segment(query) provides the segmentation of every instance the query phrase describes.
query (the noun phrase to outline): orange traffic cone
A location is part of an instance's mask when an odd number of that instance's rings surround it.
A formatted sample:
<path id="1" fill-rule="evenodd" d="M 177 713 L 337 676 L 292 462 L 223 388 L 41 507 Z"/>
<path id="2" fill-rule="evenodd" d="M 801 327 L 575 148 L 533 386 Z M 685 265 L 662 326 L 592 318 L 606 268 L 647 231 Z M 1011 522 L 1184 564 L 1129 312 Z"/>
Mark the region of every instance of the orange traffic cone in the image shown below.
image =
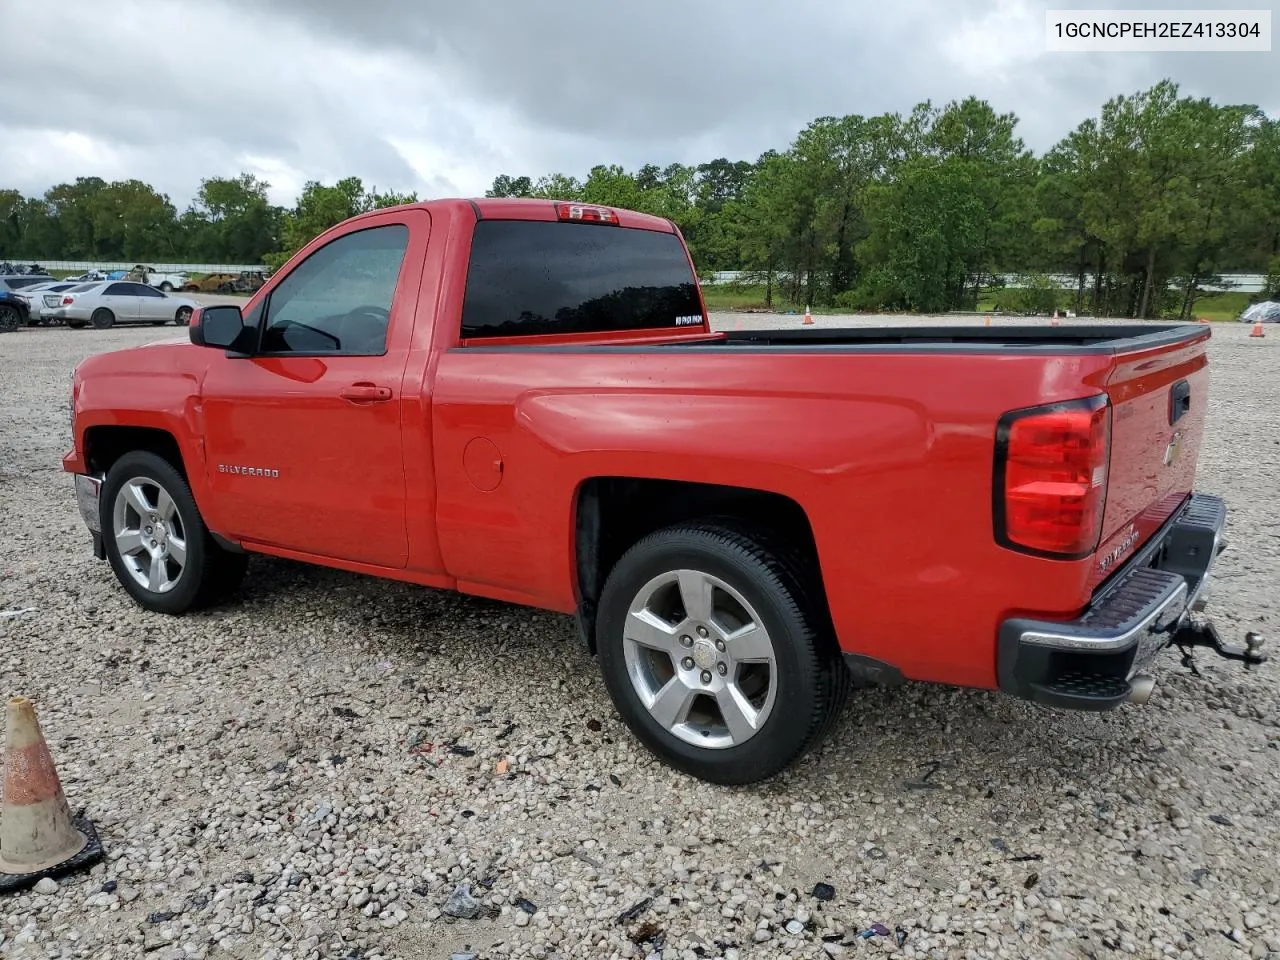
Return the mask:
<path id="1" fill-rule="evenodd" d="M 42 879 L 55 877 L 90 866 L 102 859 L 103 851 L 92 822 L 82 819 L 73 819 L 48 749 L 36 718 L 33 702 L 23 697 L 15 697 L 8 702 L 6 721 L 7 736 L 4 769 L 3 801 L 0 807 L 0 893 L 23 889 L 34 885 Z"/>
<path id="2" fill-rule="evenodd" d="M 1254 322 L 1250 335 L 1250 336 L 1255 338 L 1264 337 L 1265 335 L 1262 322 L 1259 320 Z"/>
<path id="3" fill-rule="evenodd" d="M 805 325 L 813 325 L 814 321 L 812 317 L 810 308 L 806 306 L 806 312 L 804 316 L 803 323 Z"/>

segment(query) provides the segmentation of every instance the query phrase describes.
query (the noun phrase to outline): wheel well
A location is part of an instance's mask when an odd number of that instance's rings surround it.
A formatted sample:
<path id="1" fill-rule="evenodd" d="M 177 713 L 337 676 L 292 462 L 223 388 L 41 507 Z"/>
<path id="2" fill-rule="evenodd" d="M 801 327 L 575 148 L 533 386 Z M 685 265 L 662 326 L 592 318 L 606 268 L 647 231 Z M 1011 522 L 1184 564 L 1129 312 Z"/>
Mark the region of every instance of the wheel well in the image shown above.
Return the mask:
<path id="1" fill-rule="evenodd" d="M 621 477 L 598 477 L 587 480 L 579 490 L 575 527 L 575 550 L 578 591 L 578 621 L 583 640 L 594 654 L 597 604 L 607 576 L 625 552 L 646 535 L 671 524 L 714 518 L 733 518 L 759 528 L 797 548 L 804 562 L 815 574 L 815 587 L 821 592 L 818 555 L 812 528 L 802 507 L 796 501 L 777 493 L 727 486 L 678 481 Z"/>
<path id="2" fill-rule="evenodd" d="M 161 429 L 153 428 L 118 426 L 100 426 L 88 428 L 85 435 L 85 446 L 86 460 L 91 470 L 104 473 L 123 455 L 132 451 L 143 450 L 157 454 L 167 460 L 186 480 L 187 476 L 180 449 L 173 435 Z"/>

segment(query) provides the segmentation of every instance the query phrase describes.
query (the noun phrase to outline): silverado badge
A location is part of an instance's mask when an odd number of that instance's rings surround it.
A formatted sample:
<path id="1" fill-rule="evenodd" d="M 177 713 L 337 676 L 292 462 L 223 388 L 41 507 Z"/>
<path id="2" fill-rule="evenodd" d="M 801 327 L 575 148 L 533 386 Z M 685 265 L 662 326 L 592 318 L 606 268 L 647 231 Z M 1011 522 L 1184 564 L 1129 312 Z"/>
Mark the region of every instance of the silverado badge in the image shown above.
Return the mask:
<path id="1" fill-rule="evenodd" d="M 218 471 L 222 473 L 238 475 L 262 477 L 275 478 L 279 478 L 279 470 L 260 467 L 253 467 L 237 465 L 218 464 Z"/>

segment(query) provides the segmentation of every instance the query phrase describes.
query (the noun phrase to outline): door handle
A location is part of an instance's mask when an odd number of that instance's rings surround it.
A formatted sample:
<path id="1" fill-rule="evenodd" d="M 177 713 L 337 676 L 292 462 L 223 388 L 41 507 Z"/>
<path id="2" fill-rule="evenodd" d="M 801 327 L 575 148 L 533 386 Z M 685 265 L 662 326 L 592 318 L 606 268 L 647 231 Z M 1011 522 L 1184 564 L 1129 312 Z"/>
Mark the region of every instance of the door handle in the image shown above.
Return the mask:
<path id="1" fill-rule="evenodd" d="M 380 386 L 367 382 L 356 382 L 342 389 L 339 395 L 344 399 L 354 403 L 371 403 L 391 400 L 392 394 L 390 387 Z"/>
<path id="2" fill-rule="evenodd" d="M 1191 395 L 1190 386 L 1188 380 L 1182 380 L 1173 385 L 1170 396 L 1169 421 L 1171 425 L 1175 423 L 1184 415 L 1190 411 L 1191 405 Z"/>

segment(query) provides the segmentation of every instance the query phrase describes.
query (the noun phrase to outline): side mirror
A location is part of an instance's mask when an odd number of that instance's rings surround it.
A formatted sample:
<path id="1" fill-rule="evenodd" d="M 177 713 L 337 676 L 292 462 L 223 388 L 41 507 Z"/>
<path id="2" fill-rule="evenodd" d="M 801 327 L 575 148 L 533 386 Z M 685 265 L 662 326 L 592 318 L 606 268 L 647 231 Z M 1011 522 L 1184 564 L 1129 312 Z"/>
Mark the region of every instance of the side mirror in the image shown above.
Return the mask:
<path id="1" fill-rule="evenodd" d="M 197 310 L 192 318 L 189 330 L 189 338 L 194 345 L 216 348 L 247 355 L 248 341 L 253 329 L 246 326 L 239 307 L 235 305 L 210 305 Z"/>

